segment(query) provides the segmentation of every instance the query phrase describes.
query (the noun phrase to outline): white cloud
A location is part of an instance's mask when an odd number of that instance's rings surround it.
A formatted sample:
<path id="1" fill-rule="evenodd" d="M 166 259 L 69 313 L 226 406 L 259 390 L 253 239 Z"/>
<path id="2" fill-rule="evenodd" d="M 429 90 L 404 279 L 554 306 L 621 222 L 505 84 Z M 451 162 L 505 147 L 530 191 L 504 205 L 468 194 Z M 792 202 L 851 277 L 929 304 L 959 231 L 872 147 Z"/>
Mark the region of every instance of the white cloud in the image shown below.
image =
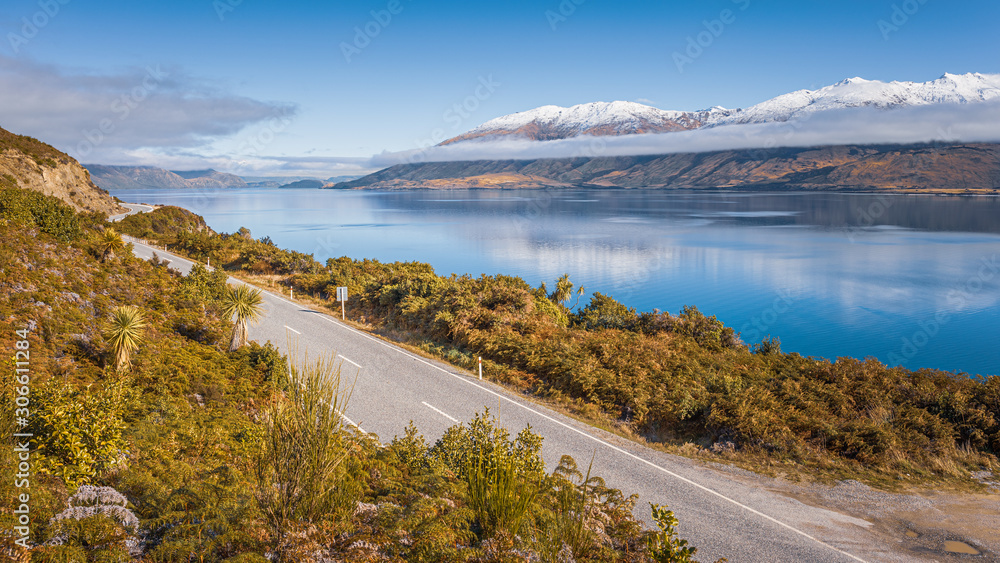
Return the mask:
<path id="1" fill-rule="evenodd" d="M 488 141 L 470 141 L 425 149 L 375 155 L 370 164 L 381 167 L 410 162 L 524 159 L 581 157 L 650 155 L 742 149 L 860 144 L 903 144 L 933 142 L 1000 142 L 1000 101 L 964 105 L 946 104 L 914 107 L 892 110 L 857 108 L 819 112 L 806 118 L 774 123 L 730 125 L 679 132 L 608 137 L 583 136 L 553 141 L 534 141 L 511 138 Z"/>
<path id="2" fill-rule="evenodd" d="M 176 149 L 206 147 L 218 139 L 234 135 L 246 127 L 279 116 L 291 116 L 297 111 L 294 105 L 261 101 L 229 93 L 206 81 L 188 75 L 178 68 L 153 64 L 142 68 L 128 68 L 115 73 L 98 74 L 20 59 L 0 56 L 0 125 L 13 132 L 37 137 L 84 162 L 111 162 L 124 155 L 152 151 L 167 156 Z"/>

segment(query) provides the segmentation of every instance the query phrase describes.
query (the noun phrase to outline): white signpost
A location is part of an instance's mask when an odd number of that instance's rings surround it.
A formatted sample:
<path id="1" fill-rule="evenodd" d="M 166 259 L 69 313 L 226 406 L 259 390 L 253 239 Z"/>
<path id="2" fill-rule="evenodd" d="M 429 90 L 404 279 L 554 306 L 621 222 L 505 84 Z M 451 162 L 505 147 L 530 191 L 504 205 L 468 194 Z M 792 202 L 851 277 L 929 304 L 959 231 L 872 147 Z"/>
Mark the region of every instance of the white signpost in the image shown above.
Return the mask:
<path id="1" fill-rule="evenodd" d="M 345 304 L 348 298 L 348 287 L 337 287 L 336 300 L 341 302 L 342 308 L 342 320 L 346 319 L 345 318 Z"/>

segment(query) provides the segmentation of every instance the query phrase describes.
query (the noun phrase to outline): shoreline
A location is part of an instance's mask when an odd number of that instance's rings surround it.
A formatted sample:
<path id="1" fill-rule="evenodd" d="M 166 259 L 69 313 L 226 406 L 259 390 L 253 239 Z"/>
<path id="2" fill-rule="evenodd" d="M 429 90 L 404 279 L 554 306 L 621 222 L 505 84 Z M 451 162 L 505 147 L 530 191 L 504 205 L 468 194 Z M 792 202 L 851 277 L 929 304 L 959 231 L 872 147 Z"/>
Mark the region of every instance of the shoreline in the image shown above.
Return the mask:
<path id="1" fill-rule="evenodd" d="M 880 362 L 890 367 L 899 367 L 911 370 L 924 369 L 931 369 L 948 373 L 955 377 L 968 378 L 972 379 L 981 378 L 985 378 L 993 376 L 1000 376 L 1000 372 L 996 373 L 982 372 L 958 367 L 954 368 L 944 367 L 937 367 L 928 364 L 912 365 L 899 363 L 895 364 L 890 364 L 891 358 L 875 356 L 871 354 L 861 353 L 845 353 L 841 351 L 828 351 L 824 353 L 814 354 L 810 354 L 805 351 L 785 348 L 788 353 L 798 353 L 804 357 L 833 362 L 842 357 L 847 357 L 862 360 L 870 357 L 874 357 Z M 198 215 L 190 209 L 176 205 L 153 204 L 142 202 L 137 205 L 146 205 L 156 209 L 163 207 L 178 207 L 190 213 Z M 394 261 L 380 258 L 374 258 L 368 255 L 347 256 L 353 260 L 362 260 L 369 259 L 376 260 L 388 263 Z M 499 270 L 492 273 L 486 272 L 480 272 L 484 275 L 511 275 L 526 280 L 525 274 L 511 274 Z M 730 325 L 734 330 L 738 330 L 745 335 L 758 332 L 755 330 L 747 331 L 737 323 Z M 706 313 L 713 316 L 727 313 L 716 308 L 717 309 L 706 310 Z M 415 261 L 428 264 L 433 268 L 438 275 L 443 275 L 437 272 L 437 267 L 427 260 L 416 259 Z M 764 339 L 759 340 L 752 340 L 744 343 L 748 346 L 752 346 L 760 344 Z M 464 274 L 472 276 L 479 275 L 469 271 L 461 272 L 457 271 L 453 273 L 460 276 Z M 637 305 L 635 308 L 639 313 L 646 312 L 650 312 L 654 309 L 644 309 Z M 822 192 L 801 192 L 801 195 L 822 195 Z M 730 311 L 730 319 L 739 314 L 739 311 Z M 163 190 L 171 190 L 168 188 L 146 188 L 144 189 Z M 778 192 L 770 192 L 774 195 L 792 195 Z M 261 233 L 258 237 L 269 237 L 268 233 Z M 290 247 L 285 249 L 300 252 L 298 249 Z M 899 351 L 893 348 L 892 353 L 895 354 Z M 374 190 L 351 190 L 354 191 L 376 191 Z M 787 347 L 788 343 L 782 342 L 783 347 Z M 609 293 L 610 297 L 615 297 L 615 293 Z M 863 227 L 847 227 L 848 229 L 853 228 L 865 228 Z M 391 193 L 394 191 L 387 191 L 379 193 Z M 580 307 L 583 307 L 583 303 L 580 303 Z M 210 224 L 208 228 L 212 228 Z M 768 336 L 772 336 L 769 332 Z M 766 195 L 762 193 L 759 195 Z M 778 337 L 780 340 L 780 333 Z"/>

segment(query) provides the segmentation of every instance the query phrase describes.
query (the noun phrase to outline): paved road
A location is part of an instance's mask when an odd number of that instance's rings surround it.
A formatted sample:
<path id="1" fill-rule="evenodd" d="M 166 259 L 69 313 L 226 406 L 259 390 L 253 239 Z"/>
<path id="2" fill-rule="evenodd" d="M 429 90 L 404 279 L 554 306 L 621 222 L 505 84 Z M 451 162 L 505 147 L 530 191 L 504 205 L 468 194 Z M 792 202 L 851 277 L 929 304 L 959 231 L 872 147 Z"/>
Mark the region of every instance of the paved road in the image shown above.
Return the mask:
<path id="1" fill-rule="evenodd" d="M 138 204 L 122 203 L 121 206 L 129 209 L 130 211 L 120 214 L 109 216 L 108 221 L 115 222 L 122 220 L 127 216 L 142 212 L 151 212 L 155 207 L 144 204 Z"/>
<path id="2" fill-rule="evenodd" d="M 595 455 L 593 474 L 603 476 L 609 485 L 640 496 L 637 513 L 648 521 L 648 502 L 668 504 L 680 519 L 680 533 L 699 549 L 698 558 L 704 562 L 727 556 L 733 562 L 838 562 L 897 560 L 867 529 L 868 523 L 839 513 L 806 505 L 772 492 L 735 481 L 722 472 L 706 468 L 687 459 L 654 451 L 572 420 L 450 366 L 418 356 L 348 326 L 336 319 L 289 300 L 288 294 L 264 293 L 266 314 L 260 325 L 251 329 L 250 337 L 260 342 L 269 340 L 286 352 L 289 344 L 312 355 L 336 353 L 342 360 L 342 374 L 357 381 L 346 415 L 364 431 L 376 433 L 384 442 L 401 433 L 411 420 L 431 442 L 457 421 L 468 421 L 487 406 L 514 435 L 528 424 L 543 437 L 543 457 L 551 469 L 563 454 L 570 454 L 583 466 Z M 170 266 L 186 273 L 192 262 L 145 245 L 135 244 L 135 254 L 146 259 L 154 253 L 171 260 Z"/>

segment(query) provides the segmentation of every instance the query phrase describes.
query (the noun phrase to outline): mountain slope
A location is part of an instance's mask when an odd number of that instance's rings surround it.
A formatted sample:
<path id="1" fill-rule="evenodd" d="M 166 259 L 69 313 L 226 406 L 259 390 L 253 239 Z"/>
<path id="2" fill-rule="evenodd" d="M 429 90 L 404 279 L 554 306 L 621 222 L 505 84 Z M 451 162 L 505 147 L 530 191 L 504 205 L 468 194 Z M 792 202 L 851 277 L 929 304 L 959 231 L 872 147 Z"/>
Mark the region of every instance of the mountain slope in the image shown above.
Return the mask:
<path id="1" fill-rule="evenodd" d="M 716 125 L 738 123 L 759 123 L 786 120 L 825 110 L 858 107 L 871 107 L 886 109 L 942 103 L 964 104 L 1000 99 L 1000 75 L 987 75 L 976 73 L 956 75 L 946 73 L 940 79 L 922 83 L 893 81 L 888 83 L 854 77 L 817 90 L 801 90 L 783 95 L 714 120 L 709 125 Z"/>
<path id="2" fill-rule="evenodd" d="M 822 190 L 954 192 L 967 190 L 992 193 L 1000 191 L 1000 144 L 957 144 L 941 147 L 924 145 L 890 146 L 839 146 L 812 148 L 779 148 L 763 150 L 741 150 L 647 156 L 487 161 L 438 162 L 396 165 L 357 180 L 336 184 L 333 188 L 350 189 L 476 188 L 480 187 L 523 188 L 595 187 L 606 188 L 725 189 L 799 189 Z"/>
<path id="3" fill-rule="evenodd" d="M 90 170 L 95 183 L 105 189 L 163 188 L 204 189 L 237 188 L 247 187 L 247 184 L 241 177 L 213 170 L 181 171 L 170 171 L 160 168 L 145 166 L 113 166 L 90 164 L 85 166 Z"/>
<path id="4" fill-rule="evenodd" d="M 731 124 L 776 122 L 805 117 L 816 112 L 834 109 L 861 107 L 889 109 L 938 103 L 974 103 L 1000 98 L 1000 75 L 970 73 L 962 75 L 945 74 L 939 79 L 922 83 L 893 81 L 888 83 L 858 78 L 851 78 L 817 90 L 801 90 L 782 95 L 745 109 L 727 109 L 719 107 L 698 111 L 668 111 L 632 102 L 596 102 L 568 107 L 546 106 L 493 119 L 466 133 L 445 141 L 441 145 L 471 140 L 515 136 L 537 141 L 563 139 L 583 135 L 625 135 L 641 133 L 662 133 Z"/>
<path id="5" fill-rule="evenodd" d="M 109 214 L 125 212 L 110 195 L 92 182 L 90 175 L 76 160 L 49 145 L 30 137 L 18 135 L 0 128 L 0 184 L 15 185 L 57 197 L 79 211 L 93 211 Z"/>
<path id="6" fill-rule="evenodd" d="M 532 140 L 556 140 L 585 134 L 596 135 L 623 135 L 645 133 L 657 133 L 688 130 L 700 127 L 721 115 L 728 115 L 731 110 L 716 108 L 695 112 L 667 111 L 632 102 L 615 101 L 610 103 L 598 102 L 578 105 L 567 108 L 550 105 L 493 119 L 463 135 L 444 141 L 442 145 L 479 138 L 514 135 Z"/>

